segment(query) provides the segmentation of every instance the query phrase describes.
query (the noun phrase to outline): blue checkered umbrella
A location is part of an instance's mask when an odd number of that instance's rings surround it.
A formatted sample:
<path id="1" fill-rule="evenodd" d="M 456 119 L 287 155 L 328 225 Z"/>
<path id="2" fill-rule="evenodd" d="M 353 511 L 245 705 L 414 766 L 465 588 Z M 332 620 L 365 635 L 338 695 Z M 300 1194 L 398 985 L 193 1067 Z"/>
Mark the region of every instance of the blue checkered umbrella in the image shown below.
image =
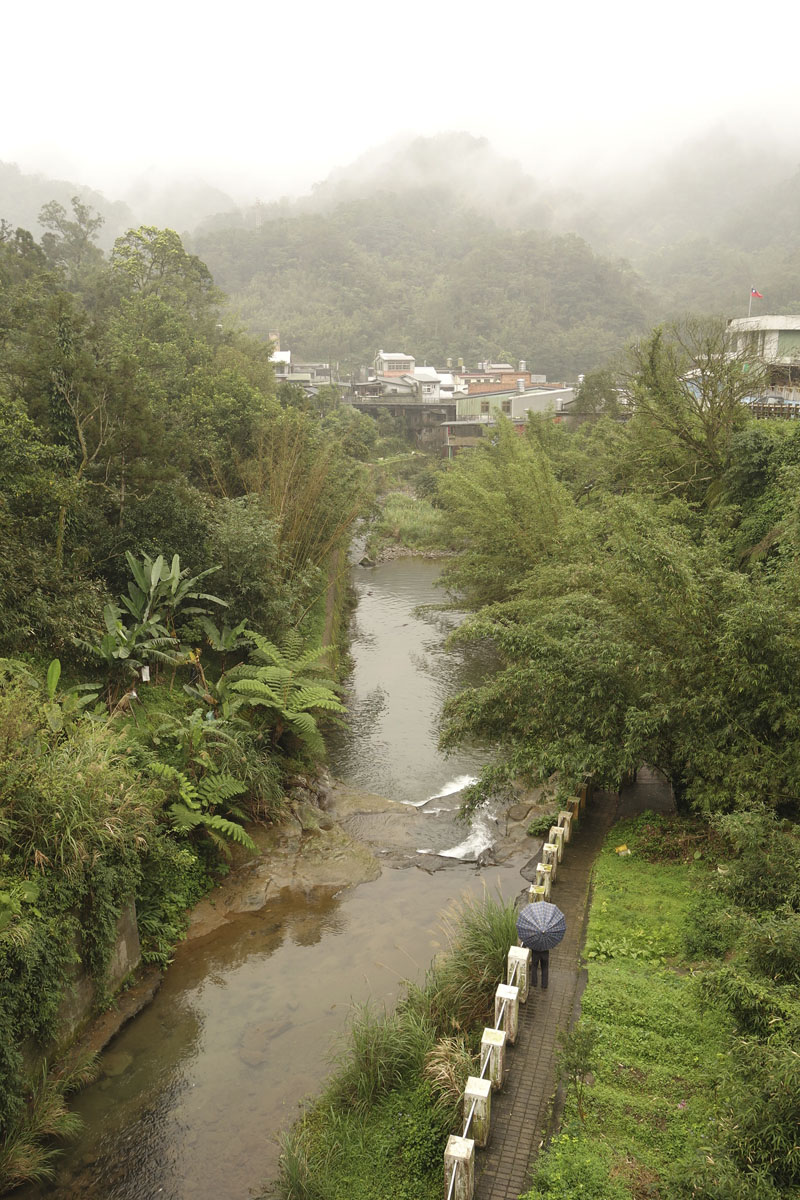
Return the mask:
<path id="1" fill-rule="evenodd" d="M 523 946 L 538 951 L 549 950 L 562 940 L 566 931 L 566 918 L 557 906 L 545 901 L 526 905 L 519 914 L 516 921 L 518 935 Z"/>

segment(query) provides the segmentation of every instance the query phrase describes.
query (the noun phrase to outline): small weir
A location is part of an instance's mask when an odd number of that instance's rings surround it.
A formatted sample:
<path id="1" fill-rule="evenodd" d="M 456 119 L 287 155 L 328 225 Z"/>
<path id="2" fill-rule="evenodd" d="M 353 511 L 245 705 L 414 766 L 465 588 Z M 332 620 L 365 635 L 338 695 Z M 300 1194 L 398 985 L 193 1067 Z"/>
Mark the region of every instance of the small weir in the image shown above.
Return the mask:
<path id="1" fill-rule="evenodd" d="M 354 1000 L 393 1004 L 406 979 L 420 979 L 440 945 L 439 915 L 465 891 L 480 895 L 485 886 L 512 895 L 520 889 L 519 861 L 476 871 L 473 860 L 499 831 L 491 820 L 474 832 L 454 819 L 463 785 L 478 771 L 484 756 L 476 749 L 446 760 L 436 747 L 441 702 L 481 668 L 444 649 L 443 640 L 457 618 L 417 607 L 441 602 L 437 563 L 403 558 L 372 569 L 353 568 L 359 602 L 354 618 L 349 725 L 337 733 L 331 749 L 331 772 L 354 794 L 361 790 L 403 802 L 388 813 L 352 812 L 348 831 L 368 841 L 384 867 L 378 879 L 331 895 L 293 893 L 229 920 L 209 935 L 180 945 L 154 1002 L 121 1031 L 102 1056 L 100 1080 L 77 1098 L 75 1106 L 87 1122 L 84 1137 L 65 1154 L 56 1183 L 18 1193 L 23 1197 L 88 1198 L 92 1200 L 244 1200 L 277 1173 L 277 1134 L 299 1115 L 301 1102 L 320 1091 L 328 1057 Z"/>

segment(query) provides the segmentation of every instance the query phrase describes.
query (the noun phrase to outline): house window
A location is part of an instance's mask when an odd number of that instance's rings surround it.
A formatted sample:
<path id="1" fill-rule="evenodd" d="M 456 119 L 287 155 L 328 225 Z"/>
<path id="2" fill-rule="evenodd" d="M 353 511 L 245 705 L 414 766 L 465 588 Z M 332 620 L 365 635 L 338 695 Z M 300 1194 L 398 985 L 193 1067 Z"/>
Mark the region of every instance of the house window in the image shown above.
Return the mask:
<path id="1" fill-rule="evenodd" d="M 510 415 L 511 413 L 511 399 L 501 401 L 501 410 L 503 414 Z"/>
<path id="2" fill-rule="evenodd" d="M 480 411 L 481 415 L 488 415 L 490 410 L 490 405 L 488 400 L 482 400 L 480 403 Z"/>

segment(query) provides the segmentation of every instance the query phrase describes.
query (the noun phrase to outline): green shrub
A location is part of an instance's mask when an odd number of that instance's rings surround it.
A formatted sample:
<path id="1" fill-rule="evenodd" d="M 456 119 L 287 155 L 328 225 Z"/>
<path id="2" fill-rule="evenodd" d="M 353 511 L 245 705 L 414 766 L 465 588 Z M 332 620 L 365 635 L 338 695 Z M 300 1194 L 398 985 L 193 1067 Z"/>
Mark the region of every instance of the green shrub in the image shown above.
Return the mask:
<path id="1" fill-rule="evenodd" d="M 191 847 L 177 843 L 167 838 L 159 838 L 152 843 L 143 864 L 142 876 L 136 894 L 137 917 L 143 961 L 165 966 L 169 963 L 175 945 L 184 934 L 188 921 L 188 910 L 213 886 L 207 865 Z"/>
<path id="2" fill-rule="evenodd" d="M 351 1016 L 347 1039 L 337 1056 L 339 1069 L 329 1087 L 328 1098 L 338 1105 L 351 1105 L 363 1113 L 376 1099 L 398 1088 L 411 1078 L 421 1076 L 425 1058 L 434 1043 L 432 1030 L 425 1018 L 407 1007 L 393 1013 L 375 1013 L 369 1005 L 355 1007 Z"/>
<path id="3" fill-rule="evenodd" d="M 724 956 L 734 945 L 741 932 L 741 923 L 720 896 L 706 888 L 697 891 L 691 900 L 681 932 L 684 951 L 691 959 L 711 959 Z"/>
<path id="4" fill-rule="evenodd" d="M 538 1160 L 534 1168 L 531 1188 L 520 1200 L 615 1200 L 630 1200 L 631 1193 L 621 1179 L 611 1178 L 614 1161 L 611 1150 L 595 1140 L 589 1144 L 579 1135 L 566 1132 L 553 1139 L 545 1156 Z"/>
<path id="5" fill-rule="evenodd" d="M 720 876 L 718 882 L 721 892 L 745 911 L 758 914 L 786 906 L 795 911 L 800 911 L 800 840 L 794 827 L 786 828 L 771 810 L 760 807 L 719 818 L 720 829 L 731 845 L 733 856 L 727 866 L 727 873 Z"/>
<path id="6" fill-rule="evenodd" d="M 557 823 L 558 819 L 558 811 L 555 809 L 552 813 L 539 816 L 533 819 L 528 826 L 527 831 L 528 836 L 535 837 L 544 837 L 548 834 L 551 827 Z"/>
<path id="7" fill-rule="evenodd" d="M 752 967 L 777 983 L 800 983 L 800 913 L 788 911 L 781 914 L 777 913 L 766 916 L 749 930 L 745 947 L 745 954 Z"/>
<path id="8" fill-rule="evenodd" d="M 734 964 L 727 964 L 705 978 L 702 982 L 703 992 L 732 1015 L 742 1031 L 755 1034 L 762 1038 L 767 1038 L 791 1018 L 793 989 L 779 989 L 762 976 L 754 976 L 749 971 L 747 975 Z"/>
<path id="9" fill-rule="evenodd" d="M 720 1090 L 718 1111 L 713 1132 L 714 1148 L 697 1167 L 690 1180 L 691 1195 L 710 1200 L 738 1200 L 744 1196 L 770 1200 L 797 1195 L 800 1187 L 800 1140 L 797 1135 L 800 1124 L 800 1059 L 794 1047 L 800 1027 L 796 1017 L 784 1040 L 767 1045 L 743 1039 L 731 1059 L 728 1075 Z"/>

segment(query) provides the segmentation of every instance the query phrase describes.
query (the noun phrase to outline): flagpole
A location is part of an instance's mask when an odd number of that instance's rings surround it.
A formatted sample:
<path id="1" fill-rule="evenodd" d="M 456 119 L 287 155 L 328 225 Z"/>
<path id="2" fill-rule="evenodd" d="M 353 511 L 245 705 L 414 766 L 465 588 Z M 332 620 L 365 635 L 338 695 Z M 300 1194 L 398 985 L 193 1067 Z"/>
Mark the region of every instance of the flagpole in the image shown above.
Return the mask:
<path id="1" fill-rule="evenodd" d="M 752 291 L 752 286 L 750 290 L 748 309 L 748 319 L 751 315 L 752 299 L 753 298 Z"/>

